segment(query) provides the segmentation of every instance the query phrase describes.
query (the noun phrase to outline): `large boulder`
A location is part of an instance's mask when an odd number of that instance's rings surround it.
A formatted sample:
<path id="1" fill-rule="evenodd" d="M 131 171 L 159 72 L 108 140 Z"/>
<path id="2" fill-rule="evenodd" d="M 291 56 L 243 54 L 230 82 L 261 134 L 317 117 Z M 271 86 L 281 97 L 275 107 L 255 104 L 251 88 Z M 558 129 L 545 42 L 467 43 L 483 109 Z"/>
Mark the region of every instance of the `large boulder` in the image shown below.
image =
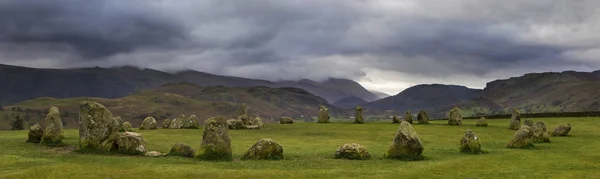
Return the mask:
<path id="1" fill-rule="evenodd" d="M 400 123 L 400 120 L 395 114 L 392 118 L 392 123 Z"/>
<path id="2" fill-rule="evenodd" d="M 155 118 L 151 116 L 145 118 L 139 128 L 141 130 L 150 130 L 157 129 L 157 122 Z"/>
<path id="3" fill-rule="evenodd" d="M 294 120 L 290 117 L 281 117 L 279 123 L 282 124 L 293 124 L 294 122 Z"/>
<path id="4" fill-rule="evenodd" d="M 357 106 L 355 110 L 355 118 L 354 123 L 360 124 L 364 123 L 363 114 L 363 108 L 361 106 Z"/>
<path id="5" fill-rule="evenodd" d="M 162 125 L 161 125 L 163 129 L 167 129 L 169 128 L 172 121 L 172 119 L 169 119 L 167 118 L 163 120 Z"/>
<path id="6" fill-rule="evenodd" d="M 248 149 L 247 151 L 242 158 L 242 160 L 280 160 L 284 159 L 283 153 L 283 149 L 281 145 L 271 139 L 268 139 L 264 138 L 262 139 L 261 139 Z"/>
<path id="7" fill-rule="evenodd" d="M 548 131 L 547 130 L 545 123 L 542 121 L 537 121 L 533 124 L 532 129 L 534 134 L 532 140 L 535 143 L 539 143 L 550 142 L 550 135 Z"/>
<path id="8" fill-rule="evenodd" d="M 231 161 L 232 159 L 231 139 L 228 132 L 228 128 L 226 120 L 224 117 L 214 117 L 205 121 L 202 141 L 199 150 L 196 151 L 195 158 L 202 160 L 220 160 Z"/>
<path id="9" fill-rule="evenodd" d="M 477 120 L 476 125 L 476 126 L 481 127 L 487 127 L 488 125 L 488 124 L 485 117 L 481 117 L 481 118 Z"/>
<path id="10" fill-rule="evenodd" d="M 172 148 L 168 154 L 166 155 L 175 156 L 179 156 L 191 158 L 194 158 L 194 151 L 189 145 L 184 143 L 179 142 L 175 144 L 174 144 Z"/>
<path id="11" fill-rule="evenodd" d="M 511 118 L 509 125 L 509 129 L 514 130 L 519 130 L 521 126 L 521 120 L 520 113 L 517 109 L 513 109 L 512 115 Z"/>
<path id="12" fill-rule="evenodd" d="M 330 120 L 329 112 L 328 108 L 322 105 L 319 108 L 319 112 L 318 121 L 316 122 L 321 123 L 330 123 L 329 118 Z"/>
<path id="13" fill-rule="evenodd" d="M 407 123 L 413 124 L 413 116 L 411 111 L 409 110 L 405 112 L 404 121 L 409 122 Z"/>
<path id="14" fill-rule="evenodd" d="M 45 119 L 45 123 L 46 127 L 45 127 L 41 143 L 45 145 L 54 146 L 58 146 L 63 144 L 62 140 L 64 137 L 63 126 L 58 107 L 51 107 Z"/>
<path id="15" fill-rule="evenodd" d="M 182 128 L 187 129 L 198 129 L 199 127 L 198 123 L 197 122 L 197 117 L 194 115 L 190 115 L 187 119 L 183 118 L 182 121 L 183 121 L 183 125 Z M 185 117 L 184 115 L 183 117 Z"/>
<path id="16" fill-rule="evenodd" d="M 462 116 L 459 108 L 456 107 L 451 110 L 450 109 L 448 123 L 450 125 L 462 125 Z"/>
<path id="17" fill-rule="evenodd" d="M 507 145 L 508 148 L 533 148 L 534 146 L 532 142 L 532 138 L 534 134 L 532 128 L 528 126 L 524 125 L 520 127 L 520 129 L 516 131 L 513 137 L 513 138 Z"/>
<path id="18" fill-rule="evenodd" d="M 334 155 L 334 159 L 340 159 L 359 160 L 367 160 L 371 158 L 371 155 L 366 151 L 365 147 L 359 144 L 353 143 L 351 144 L 345 144 L 339 147 L 336 151 Z"/>
<path id="19" fill-rule="evenodd" d="M 90 101 L 85 101 L 80 104 L 79 121 L 79 150 L 94 149 L 105 150 L 109 151 L 114 149 L 115 145 L 115 141 L 119 135 L 118 130 L 119 132 L 118 122 L 114 119 L 112 114 L 107 108 L 100 104 L 96 102 Z"/>
<path id="20" fill-rule="evenodd" d="M 138 155 L 142 155 L 146 153 L 147 151 L 146 142 L 143 138 L 141 134 L 132 132 L 124 132 L 126 133 L 119 134 L 119 135 L 116 140 L 117 151 L 121 153 L 127 154 Z"/>
<path id="21" fill-rule="evenodd" d="M 423 160 L 424 158 L 422 155 L 424 148 L 415 130 L 410 123 L 406 122 L 407 121 L 402 121 L 398 129 L 392 144 L 387 152 L 383 157 L 390 159 L 415 160 Z"/>
<path id="22" fill-rule="evenodd" d="M 418 123 L 421 124 L 429 124 L 429 118 L 428 113 L 424 110 L 420 110 L 417 116 Z"/>
<path id="23" fill-rule="evenodd" d="M 552 136 L 567 136 L 571 129 L 571 124 L 569 123 L 564 123 L 566 124 L 562 124 L 556 127 L 552 134 Z"/>
<path id="24" fill-rule="evenodd" d="M 461 145 L 460 150 L 461 153 L 469 153 L 478 154 L 482 153 L 481 147 L 480 143 L 479 138 L 475 133 L 470 130 L 467 130 L 464 135 L 460 142 Z"/>
<path id="25" fill-rule="evenodd" d="M 122 128 L 121 132 L 133 132 L 132 125 L 131 126 L 130 122 L 126 121 L 128 122 L 123 122 L 122 127 L 120 128 Z"/>
<path id="26" fill-rule="evenodd" d="M 39 124 L 35 124 L 29 127 L 28 139 L 26 142 L 36 143 L 40 143 L 44 134 L 44 130 Z"/>

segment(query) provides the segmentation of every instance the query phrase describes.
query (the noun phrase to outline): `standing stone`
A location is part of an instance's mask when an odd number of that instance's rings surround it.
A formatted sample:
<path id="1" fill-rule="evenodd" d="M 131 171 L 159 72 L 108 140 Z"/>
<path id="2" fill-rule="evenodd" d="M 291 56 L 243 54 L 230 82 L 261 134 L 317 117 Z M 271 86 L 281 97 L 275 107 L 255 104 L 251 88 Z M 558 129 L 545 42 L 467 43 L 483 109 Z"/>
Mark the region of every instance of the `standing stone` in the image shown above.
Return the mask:
<path id="1" fill-rule="evenodd" d="M 476 125 L 476 126 L 481 127 L 487 127 L 488 125 L 485 117 L 481 117 L 481 118 L 477 120 Z"/>
<path id="2" fill-rule="evenodd" d="M 392 117 L 393 123 L 400 123 L 400 122 L 399 118 L 395 115 Z"/>
<path id="3" fill-rule="evenodd" d="M 550 142 L 549 136 L 550 136 L 549 132 L 547 130 L 545 123 L 542 121 L 535 121 L 537 122 L 533 124 L 532 129 L 534 134 L 532 139 L 534 143 L 539 143 Z"/>
<path id="4" fill-rule="evenodd" d="M 283 153 L 283 149 L 281 145 L 271 139 L 268 139 L 264 138 L 262 139 L 261 139 L 248 149 L 248 150 L 242 158 L 242 160 L 280 160 L 284 159 Z"/>
<path id="5" fill-rule="evenodd" d="M 450 125 L 462 125 L 462 116 L 459 108 L 456 107 L 451 110 L 450 109 L 448 123 Z"/>
<path id="6" fill-rule="evenodd" d="M 184 124 L 185 116 L 184 114 L 181 114 L 179 118 L 174 118 L 170 123 L 169 129 L 180 129 L 182 128 Z"/>
<path id="7" fill-rule="evenodd" d="M 179 156 L 191 158 L 194 158 L 194 151 L 189 145 L 184 143 L 179 142 L 175 144 L 174 144 L 172 148 L 168 154 L 166 155 L 175 156 Z"/>
<path id="8" fill-rule="evenodd" d="M 130 123 L 131 122 L 124 122 L 122 125 L 122 131 L 119 132 L 131 132 L 133 131 L 132 126 Z"/>
<path id="9" fill-rule="evenodd" d="M 155 118 L 151 116 L 149 116 L 145 118 L 139 128 L 141 130 L 150 130 L 157 129 L 157 122 Z"/>
<path id="10" fill-rule="evenodd" d="M 247 110 L 247 105 L 245 103 L 241 103 L 237 110 L 235 114 L 237 118 L 237 119 L 242 121 L 244 125 L 250 125 L 250 123 Z"/>
<path id="11" fill-rule="evenodd" d="M 556 127 L 552 134 L 552 136 L 567 136 L 571 129 L 571 124 L 569 123 L 564 123 L 566 124 L 562 124 Z"/>
<path id="12" fill-rule="evenodd" d="M 40 143 L 44 134 L 44 130 L 39 124 L 35 124 L 29 127 L 28 140 L 25 142 L 36 143 Z"/>
<path id="13" fill-rule="evenodd" d="M 417 119 L 419 124 L 429 124 L 429 118 L 427 112 L 424 110 L 420 110 L 418 114 Z"/>
<path id="14" fill-rule="evenodd" d="M 363 111 L 363 108 L 361 106 L 357 106 L 355 110 L 355 118 L 354 123 L 360 124 L 364 123 L 363 114 L 362 115 Z"/>
<path id="15" fill-rule="evenodd" d="M 424 148 L 415 130 L 410 123 L 406 122 L 407 121 L 402 121 L 398 129 L 392 144 L 387 152 L 383 157 L 390 159 L 415 160 L 422 160 L 425 158 L 421 155 L 424 149 Z"/>
<path id="16" fill-rule="evenodd" d="M 165 118 L 167 119 L 164 119 L 162 123 L 162 127 L 163 129 L 167 129 L 169 128 L 172 121 L 172 119 L 171 119 Z"/>
<path id="17" fill-rule="evenodd" d="M 85 101 L 80 104 L 79 123 L 79 149 L 96 149 L 105 150 L 109 151 L 115 149 L 114 144 L 119 135 L 118 130 L 119 130 L 117 122 L 113 117 L 112 113 L 108 109 L 102 105 L 96 102 L 90 101 Z"/>
<path id="18" fill-rule="evenodd" d="M 245 127 L 242 120 L 234 119 L 230 119 L 226 121 L 229 129 L 237 130 L 238 129 L 245 129 Z"/>
<path id="19" fill-rule="evenodd" d="M 62 138 L 64 138 L 63 126 L 58 107 L 50 107 L 49 112 L 46 117 L 45 120 L 46 127 L 43 134 L 42 141 L 41 143 L 50 146 L 55 146 L 62 145 Z"/>
<path id="20" fill-rule="evenodd" d="M 405 112 L 404 121 L 409 122 L 407 123 L 413 124 L 413 116 L 410 110 L 409 110 Z"/>
<path id="21" fill-rule="evenodd" d="M 336 151 L 334 155 L 334 159 L 340 159 L 359 160 L 367 160 L 371 158 L 371 155 L 366 151 L 365 147 L 359 144 L 353 143 L 351 144 L 345 144 L 339 147 Z"/>
<path id="22" fill-rule="evenodd" d="M 520 113 L 517 109 L 513 109 L 513 110 L 509 126 L 509 129 L 514 130 L 519 130 L 521 126 L 521 120 Z"/>
<path id="23" fill-rule="evenodd" d="M 199 150 L 196 151 L 195 158 L 202 160 L 210 160 L 231 161 L 232 159 L 231 139 L 228 133 L 228 128 L 227 123 L 225 118 L 221 117 L 214 117 L 205 121 L 202 141 Z"/>
<path id="24" fill-rule="evenodd" d="M 124 123 L 121 117 L 119 116 L 115 117 L 112 118 L 116 121 L 117 121 L 117 127 L 119 130 L 119 132 L 125 132 L 124 128 L 123 130 L 123 125 Z"/>
<path id="25" fill-rule="evenodd" d="M 522 126 L 521 126 L 519 130 L 515 132 L 513 138 L 507 145 L 508 148 L 533 148 L 534 146 L 532 143 L 532 138 L 534 134 L 532 128 L 528 126 L 524 125 Z"/>
<path id="26" fill-rule="evenodd" d="M 119 134 L 116 140 L 117 150 L 118 152 L 126 154 L 138 155 L 142 155 L 146 153 L 147 151 L 146 142 L 143 138 L 141 134 L 132 132 L 126 132 L 122 134 Z"/>
<path id="27" fill-rule="evenodd" d="M 534 127 L 534 123 L 531 119 L 528 119 L 524 120 L 523 126 L 524 125 L 526 125 L 533 128 Z"/>
<path id="28" fill-rule="evenodd" d="M 320 109 L 318 120 L 318 123 L 330 123 L 329 118 L 330 120 L 329 112 L 327 108 L 328 107 L 326 107 L 322 105 L 321 104 Z"/>
<path id="29" fill-rule="evenodd" d="M 282 117 L 279 122 L 281 124 L 293 124 L 294 122 L 294 120 L 290 117 Z"/>
<path id="30" fill-rule="evenodd" d="M 185 121 L 184 119 L 184 123 L 182 127 L 182 128 L 189 129 L 198 129 L 199 127 L 198 123 L 197 122 L 197 117 L 194 115 L 190 115 Z"/>
<path id="31" fill-rule="evenodd" d="M 470 130 L 467 130 L 460 142 L 461 145 L 460 150 L 461 153 L 469 153 L 478 154 L 482 153 L 481 147 L 480 143 L 479 138 L 475 133 Z"/>

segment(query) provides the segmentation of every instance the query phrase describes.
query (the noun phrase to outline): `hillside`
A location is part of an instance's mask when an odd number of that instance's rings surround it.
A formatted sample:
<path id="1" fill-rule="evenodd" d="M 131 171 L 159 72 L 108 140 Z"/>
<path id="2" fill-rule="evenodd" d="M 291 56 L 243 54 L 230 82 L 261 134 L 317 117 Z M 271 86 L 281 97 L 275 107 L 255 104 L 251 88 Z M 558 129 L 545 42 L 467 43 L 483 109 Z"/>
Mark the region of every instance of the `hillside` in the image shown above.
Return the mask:
<path id="1" fill-rule="evenodd" d="M 361 105 L 366 103 L 368 102 L 360 98 L 351 96 L 353 97 L 347 97 L 337 101 L 332 105 L 346 109 L 354 109 L 357 105 Z"/>
<path id="2" fill-rule="evenodd" d="M 284 116 L 300 117 L 302 115 L 317 116 L 320 104 L 327 105 L 333 115 L 344 114 L 342 110 L 329 104 L 322 98 L 309 93 L 305 90 L 294 88 L 245 87 L 235 87 L 217 86 L 203 87 L 190 83 L 170 83 L 153 89 L 141 90 L 124 97 L 112 99 L 83 97 L 59 99 L 46 97 L 25 101 L 5 108 L 8 110 L 14 107 L 35 111 L 42 111 L 52 106 L 59 106 L 67 126 L 74 128 L 77 124 L 77 116 L 80 101 L 91 100 L 96 101 L 106 106 L 117 116 L 121 116 L 124 120 L 129 121 L 135 126 L 139 125 L 145 116 L 154 116 L 160 121 L 166 118 L 173 118 L 183 114 L 189 115 L 194 114 L 202 121 L 207 118 L 219 115 L 231 116 L 241 102 L 247 103 L 250 116 L 261 116 L 269 121 Z"/>
<path id="3" fill-rule="evenodd" d="M 0 105 L 7 105 L 34 98 L 43 97 L 63 98 L 82 97 L 117 98 L 125 96 L 139 90 L 158 87 L 162 84 L 180 82 L 188 82 L 203 86 L 210 86 L 219 85 L 239 87 L 259 86 L 276 87 L 294 87 L 303 89 L 311 93 L 324 98 L 331 103 L 343 98 L 356 95 L 356 97 L 374 99 L 374 95 L 354 81 L 338 79 L 326 81 L 321 83 L 308 80 L 277 82 L 218 75 L 189 70 L 173 73 L 168 73 L 156 70 L 131 67 L 99 68 L 101 67 L 74 69 L 41 69 L 4 65 L 0 64 Z"/>
<path id="4" fill-rule="evenodd" d="M 386 98 L 392 96 L 386 93 L 380 92 L 381 91 L 370 90 L 370 92 L 378 96 L 380 100 L 381 99 Z"/>

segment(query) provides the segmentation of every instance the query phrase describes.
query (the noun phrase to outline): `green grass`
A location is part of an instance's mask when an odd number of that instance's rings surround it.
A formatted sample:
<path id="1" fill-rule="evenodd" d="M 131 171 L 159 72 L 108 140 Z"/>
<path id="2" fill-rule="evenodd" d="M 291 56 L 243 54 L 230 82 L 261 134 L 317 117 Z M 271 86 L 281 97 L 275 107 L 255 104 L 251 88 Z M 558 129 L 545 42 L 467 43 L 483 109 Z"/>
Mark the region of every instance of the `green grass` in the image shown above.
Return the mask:
<path id="1" fill-rule="evenodd" d="M 466 120 L 464 126 L 445 126 L 446 121 L 434 121 L 429 125 L 414 125 L 425 147 L 424 155 L 427 160 L 411 162 L 383 159 L 383 155 L 391 144 L 398 125 L 389 123 L 370 123 L 362 124 L 340 123 L 319 124 L 298 122 L 290 125 L 268 124 L 264 130 L 245 130 L 231 131 L 234 162 L 208 162 L 179 157 L 147 158 L 135 156 L 90 154 L 65 151 L 61 148 L 49 148 L 36 144 L 24 143 L 27 138 L 27 131 L 0 131 L 0 178 L 181 178 L 594 178 L 600 176 L 600 133 L 598 133 L 600 118 L 553 118 L 544 120 L 551 131 L 559 123 L 568 122 L 574 125 L 569 137 L 551 137 L 552 143 L 536 144 L 534 149 L 508 149 L 504 147 L 515 132 L 507 129 L 508 120 L 488 120 L 490 127 L 474 127 L 475 120 Z M 202 130 L 159 130 L 137 131 L 142 133 L 150 149 L 167 153 L 175 142 L 185 142 L 197 150 L 201 140 Z M 277 161 L 240 161 L 239 159 L 250 146 L 261 138 L 272 138 L 284 147 L 285 160 Z M 343 144 L 353 142 L 363 144 L 374 158 L 367 161 L 356 161 L 332 159 L 335 150 Z M 481 139 L 482 147 L 487 153 L 479 155 L 459 154 L 459 142 L 466 129 L 472 129 Z M 76 146 L 78 139 L 78 131 L 74 129 L 65 130 L 65 143 Z"/>

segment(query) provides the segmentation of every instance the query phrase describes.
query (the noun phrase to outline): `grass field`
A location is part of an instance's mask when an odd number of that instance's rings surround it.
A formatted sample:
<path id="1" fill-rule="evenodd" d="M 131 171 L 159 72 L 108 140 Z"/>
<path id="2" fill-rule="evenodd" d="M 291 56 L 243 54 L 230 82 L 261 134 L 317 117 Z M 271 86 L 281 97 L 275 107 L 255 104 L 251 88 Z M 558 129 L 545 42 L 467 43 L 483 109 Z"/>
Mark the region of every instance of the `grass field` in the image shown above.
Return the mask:
<path id="1" fill-rule="evenodd" d="M 553 118 L 544 120 L 551 131 L 559 123 L 568 122 L 574 125 L 569 137 L 551 137 L 552 143 L 536 144 L 535 149 L 508 149 L 503 146 L 511 139 L 514 132 L 507 129 L 508 120 L 488 120 L 490 126 L 483 128 L 474 126 L 475 120 L 464 120 L 465 126 L 453 126 L 443 125 L 447 121 L 435 121 L 428 125 L 414 125 L 425 147 L 424 155 L 427 160 L 412 162 L 383 159 L 383 155 L 391 144 L 398 125 L 384 122 L 362 124 L 340 123 L 321 124 L 311 123 L 298 123 L 290 125 L 268 124 L 264 130 L 243 130 L 231 131 L 234 158 L 240 158 L 251 145 L 261 138 L 272 138 L 283 146 L 286 159 L 282 161 L 256 161 L 208 162 L 179 157 L 148 158 L 135 156 L 88 154 L 73 152 L 59 148 L 49 148 L 34 144 L 24 142 L 27 138 L 27 131 L 0 131 L 0 178 L 599 178 L 600 172 L 600 118 Z M 159 130 L 141 131 L 151 150 L 167 152 L 174 143 L 179 142 L 187 143 L 197 148 L 201 142 L 202 130 Z M 343 144 L 355 142 L 364 145 L 374 158 L 365 162 L 331 159 L 336 149 Z M 462 154 L 458 152 L 459 142 L 466 129 L 471 129 L 479 135 L 483 148 L 487 153 L 479 155 Z M 78 140 L 78 130 L 74 129 L 65 130 L 66 144 L 77 145 Z"/>

